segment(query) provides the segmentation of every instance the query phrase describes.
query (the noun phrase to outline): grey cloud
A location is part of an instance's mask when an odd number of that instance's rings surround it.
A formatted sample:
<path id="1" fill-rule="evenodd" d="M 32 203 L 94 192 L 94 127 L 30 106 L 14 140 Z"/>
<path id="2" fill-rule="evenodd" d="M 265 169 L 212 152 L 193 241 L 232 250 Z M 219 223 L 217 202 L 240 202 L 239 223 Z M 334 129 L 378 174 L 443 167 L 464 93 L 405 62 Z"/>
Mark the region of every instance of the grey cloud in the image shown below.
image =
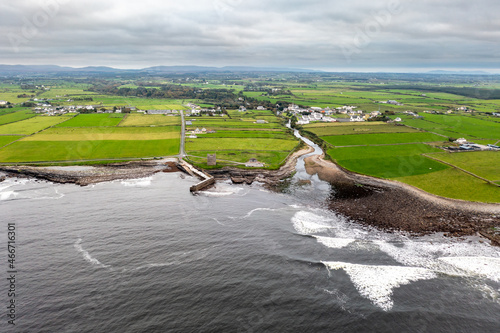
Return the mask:
<path id="1" fill-rule="evenodd" d="M 9 36 L 23 36 L 22 31 L 26 23 L 42 10 L 42 3 L 61 0 L 25 0 L 0 5 L 0 34 L 3 38 L 0 44 L 0 63 L 55 63 L 65 65 L 119 65 L 126 64 L 159 65 L 194 64 L 207 65 L 277 65 L 315 68 L 326 67 L 390 67 L 394 65 L 412 67 L 416 65 L 441 66 L 451 62 L 464 66 L 479 67 L 485 64 L 496 66 L 494 60 L 500 52 L 500 20 L 496 15 L 500 6 L 497 0 L 462 1 L 400 0 L 399 10 L 391 11 L 396 0 L 307 1 L 303 0 L 245 1 L 240 0 L 186 1 L 162 1 L 144 0 L 130 4 L 114 0 L 65 0 L 66 5 L 60 5 L 55 16 L 39 28 L 35 37 L 25 39 L 17 49 L 12 47 Z M 344 49 L 350 47 L 356 50 L 347 62 Z"/>

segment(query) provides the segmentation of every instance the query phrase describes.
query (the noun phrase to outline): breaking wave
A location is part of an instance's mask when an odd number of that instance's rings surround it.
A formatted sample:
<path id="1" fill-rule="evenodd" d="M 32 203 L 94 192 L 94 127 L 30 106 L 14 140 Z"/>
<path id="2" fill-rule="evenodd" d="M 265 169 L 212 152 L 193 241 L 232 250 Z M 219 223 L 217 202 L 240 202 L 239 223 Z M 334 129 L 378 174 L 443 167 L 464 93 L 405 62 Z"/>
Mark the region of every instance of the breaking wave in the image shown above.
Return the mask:
<path id="1" fill-rule="evenodd" d="M 299 211 L 293 216 L 291 220 L 296 231 L 301 234 L 306 235 L 310 235 L 315 233 L 324 232 L 328 230 L 333 229 L 334 227 L 324 222 L 331 222 L 331 220 L 327 218 L 317 215 L 313 213 L 303 211 Z"/>
<path id="2" fill-rule="evenodd" d="M 318 243 L 322 244 L 327 247 L 329 248 L 340 249 L 346 247 L 352 243 L 356 241 L 356 239 L 340 238 L 327 237 L 319 236 L 312 236 L 317 239 Z"/>
<path id="3" fill-rule="evenodd" d="M 92 257 L 89 253 L 89 252 L 84 249 L 83 248 L 81 244 L 82 240 L 81 238 L 77 240 L 74 245 L 75 249 L 83 255 L 83 257 L 85 260 L 93 265 L 99 266 L 103 268 L 107 268 L 111 266 L 103 264 L 100 261 L 95 258 Z"/>
<path id="4" fill-rule="evenodd" d="M 321 262 L 330 270 L 337 270 L 341 269 L 346 272 L 356 288 L 362 296 L 370 300 L 375 305 L 386 311 L 392 309 L 393 305 L 393 301 L 391 297 L 394 289 L 412 282 L 422 280 L 426 280 L 436 278 L 436 274 L 429 270 L 422 268 L 399 266 L 381 266 L 363 265 L 340 262 Z"/>

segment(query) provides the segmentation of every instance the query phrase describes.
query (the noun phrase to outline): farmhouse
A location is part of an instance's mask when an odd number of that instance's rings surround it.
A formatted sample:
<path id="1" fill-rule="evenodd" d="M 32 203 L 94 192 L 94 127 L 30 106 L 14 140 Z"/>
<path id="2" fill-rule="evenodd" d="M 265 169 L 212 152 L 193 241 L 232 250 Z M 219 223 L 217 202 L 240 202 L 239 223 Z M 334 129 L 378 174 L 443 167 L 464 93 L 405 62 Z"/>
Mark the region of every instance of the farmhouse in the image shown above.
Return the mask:
<path id="1" fill-rule="evenodd" d="M 201 131 L 199 128 L 195 128 L 197 129 L 191 132 L 193 134 L 206 134 L 207 132 L 206 128 L 202 128 Z"/>
<path id="2" fill-rule="evenodd" d="M 262 106 L 258 106 L 257 109 L 258 110 L 266 110 L 266 108 Z"/>
<path id="3" fill-rule="evenodd" d="M 6 101 L 1 100 L 0 103 L 0 105 L 7 105 L 8 102 Z"/>
<path id="4" fill-rule="evenodd" d="M 355 115 L 357 116 L 351 116 L 350 119 L 351 122 L 361 122 L 365 121 L 365 119 L 359 115 Z"/>

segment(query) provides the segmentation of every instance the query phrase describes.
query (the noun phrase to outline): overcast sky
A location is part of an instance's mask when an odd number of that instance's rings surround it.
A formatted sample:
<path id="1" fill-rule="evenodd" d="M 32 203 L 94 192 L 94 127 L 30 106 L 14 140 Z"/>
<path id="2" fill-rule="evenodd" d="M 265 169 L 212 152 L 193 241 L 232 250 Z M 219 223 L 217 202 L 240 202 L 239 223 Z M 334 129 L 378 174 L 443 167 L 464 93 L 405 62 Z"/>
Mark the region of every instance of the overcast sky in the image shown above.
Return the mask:
<path id="1" fill-rule="evenodd" d="M 416 71 L 422 69 L 480 69 L 493 72 L 500 72 L 500 0 L 342 0 L 183 0 L 143 0 L 130 2 L 114 0 L 18 0 L 0 2 L 0 64 L 53 64 L 80 67 L 91 65 L 111 66 L 121 68 L 140 68 L 159 65 L 192 65 L 221 66 L 236 65 L 293 67 L 328 70 L 359 70 Z"/>

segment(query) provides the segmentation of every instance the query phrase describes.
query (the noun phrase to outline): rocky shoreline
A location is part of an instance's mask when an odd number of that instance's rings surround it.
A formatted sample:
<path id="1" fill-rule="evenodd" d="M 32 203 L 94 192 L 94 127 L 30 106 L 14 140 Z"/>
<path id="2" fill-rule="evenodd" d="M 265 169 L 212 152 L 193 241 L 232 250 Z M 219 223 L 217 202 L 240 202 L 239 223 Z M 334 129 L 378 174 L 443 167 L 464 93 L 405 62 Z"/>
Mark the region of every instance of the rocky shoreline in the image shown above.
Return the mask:
<path id="1" fill-rule="evenodd" d="M 343 169 L 330 161 L 326 161 L 319 155 L 314 155 L 305 159 L 306 171 L 310 174 L 318 174 L 319 178 L 330 183 L 334 189 L 328 204 L 329 208 L 357 222 L 389 231 L 403 231 L 418 235 L 434 233 L 444 233 L 449 236 L 457 236 L 480 235 L 491 240 L 492 244 L 500 246 L 500 204 L 485 204 L 449 199 L 436 196 L 402 183 L 356 174 Z M 179 171 L 177 158 L 153 161 L 136 161 L 95 166 L 51 167 L 16 166 L 0 166 L 0 182 L 9 177 L 33 178 L 46 180 L 56 183 L 70 183 L 82 186 L 108 181 L 148 177 L 159 172 L 175 172 Z M 254 182 L 262 183 L 269 188 L 276 188 L 284 179 L 293 175 L 298 157 L 315 151 L 311 146 L 291 154 L 285 164 L 279 170 L 243 169 L 228 167 L 205 171 L 217 180 L 230 180 L 236 184 L 250 184 Z"/>
<path id="2" fill-rule="evenodd" d="M 332 196 L 328 204 L 330 209 L 346 216 L 355 221 L 389 231 L 403 231 L 418 235 L 442 232 L 449 236 L 466 236 L 479 234 L 491 240 L 492 244 L 500 246 L 500 205 L 469 202 L 439 197 L 420 190 L 406 184 L 360 175 L 344 170 L 331 162 L 323 160 L 322 156 L 316 155 L 305 159 L 307 173 L 312 174 L 318 174 L 319 178 L 332 184 L 333 190 Z"/>
<path id="3" fill-rule="evenodd" d="M 0 166 L 0 172 L 4 173 L 6 177 L 31 178 L 40 179 L 63 184 L 69 183 L 84 186 L 97 183 L 118 180 L 140 178 L 148 177 L 158 172 L 178 172 L 176 160 L 172 159 L 158 161 L 135 161 L 123 163 L 118 163 L 94 166 L 68 166 L 62 167 L 52 166 L 44 167 L 22 166 Z"/>

